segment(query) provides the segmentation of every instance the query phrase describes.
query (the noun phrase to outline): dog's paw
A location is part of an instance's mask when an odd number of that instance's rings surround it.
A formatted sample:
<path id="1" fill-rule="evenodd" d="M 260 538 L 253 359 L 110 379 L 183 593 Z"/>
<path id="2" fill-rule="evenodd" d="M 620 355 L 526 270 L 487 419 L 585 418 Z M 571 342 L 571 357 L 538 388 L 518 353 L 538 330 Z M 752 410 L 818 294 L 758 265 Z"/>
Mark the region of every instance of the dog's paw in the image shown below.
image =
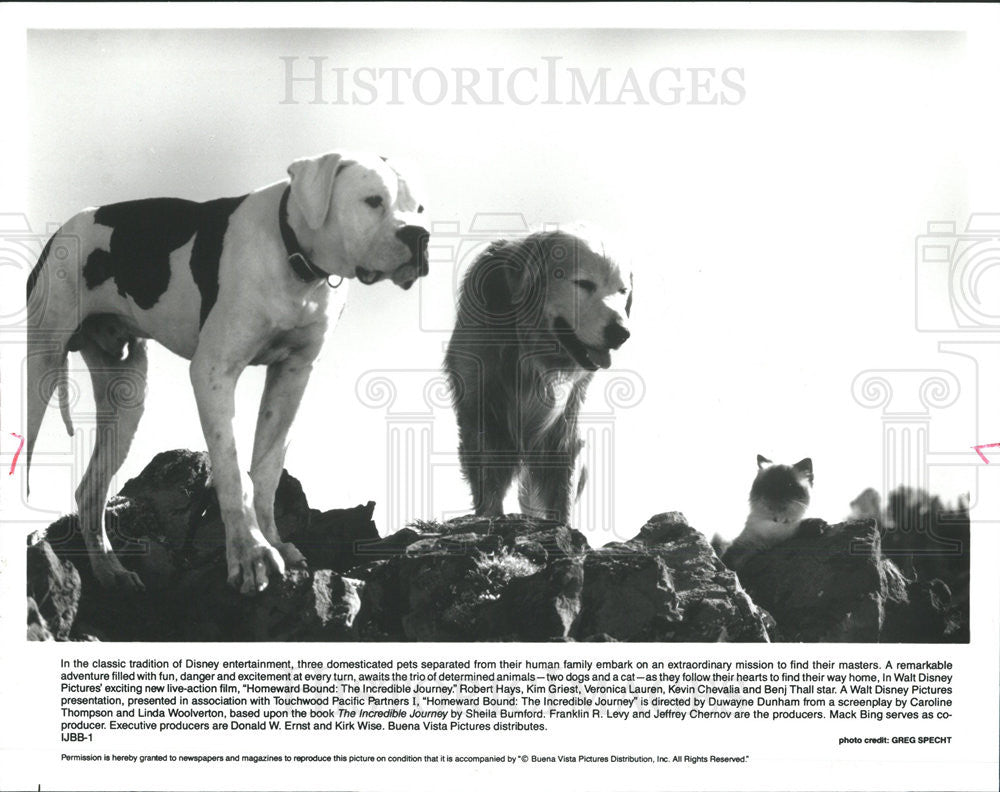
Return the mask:
<path id="1" fill-rule="evenodd" d="M 139 575 L 132 571 L 125 569 L 115 555 L 109 554 L 92 558 L 92 567 L 95 577 L 102 588 L 108 591 L 118 591 L 127 592 L 144 591 L 145 587 Z"/>
<path id="2" fill-rule="evenodd" d="M 275 546 L 285 563 L 286 567 L 292 567 L 306 564 L 306 557 L 290 542 L 282 542 L 275 545 Z"/>
<path id="3" fill-rule="evenodd" d="M 285 563 L 279 551 L 265 541 L 259 544 L 248 544 L 230 553 L 227 559 L 228 571 L 228 581 L 234 588 L 238 588 L 242 594 L 254 594 L 264 590 L 269 584 L 268 570 L 273 571 L 279 579 L 284 575 Z"/>

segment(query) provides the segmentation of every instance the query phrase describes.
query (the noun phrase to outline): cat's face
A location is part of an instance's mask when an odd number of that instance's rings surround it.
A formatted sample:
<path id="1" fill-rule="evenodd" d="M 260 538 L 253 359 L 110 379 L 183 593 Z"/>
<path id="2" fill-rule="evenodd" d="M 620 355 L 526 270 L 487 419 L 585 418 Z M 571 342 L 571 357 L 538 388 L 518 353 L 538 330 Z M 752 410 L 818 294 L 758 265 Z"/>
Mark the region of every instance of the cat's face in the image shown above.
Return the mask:
<path id="1" fill-rule="evenodd" d="M 775 464 L 763 456 L 757 455 L 758 471 L 750 492 L 750 503 L 753 510 L 763 516 L 776 522 L 796 522 L 802 518 L 809 504 L 813 480 L 812 459 L 806 458 L 792 466 Z"/>

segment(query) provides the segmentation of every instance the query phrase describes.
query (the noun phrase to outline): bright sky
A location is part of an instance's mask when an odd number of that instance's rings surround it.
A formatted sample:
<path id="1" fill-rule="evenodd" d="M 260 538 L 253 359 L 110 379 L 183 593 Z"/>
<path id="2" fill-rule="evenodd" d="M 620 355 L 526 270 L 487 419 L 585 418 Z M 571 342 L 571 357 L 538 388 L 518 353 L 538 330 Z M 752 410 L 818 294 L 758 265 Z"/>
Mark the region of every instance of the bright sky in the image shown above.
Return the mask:
<path id="1" fill-rule="evenodd" d="M 412 290 L 354 284 L 344 317 L 327 342 L 296 422 L 286 462 L 316 508 L 349 507 L 373 498 L 380 531 L 399 529 L 406 518 L 441 518 L 468 511 L 471 501 L 457 469 L 455 422 L 435 383 L 454 313 L 455 284 L 477 236 L 468 229 L 486 214 L 520 215 L 529 226 L 587 221 L 628 240 L 636 273 L 632 333 L 610 371 L 595 378 L 585 414 L 596 440 L 589 498 L 577 521 L 593 544 L 631 536 L 654 513 L 678 509 L 707 534 L 736 535 L 742 526 L 757 453 L 788 464 L 810 455 L 816 472 L 813 515 L 837 521 L 860 490 L 883 481 L 882 419 L 852 398 L 853 379 L 865 369 L 947 368 L 968 376 L 968 362 L 937 352 L 937 337 L 915 330 L 915 240 L 933 220 L 965 221 L 968 211 L 962 116 L 963 39 L 958 34 L 606 31 L 237 31 L 32 32 L 29 36 L 30 220 L 35 230 L 63 221 L 84 206 L 151 196 L 175 196 L 198 200 L 238 194 L 282 178 L 292 159 L 336 148 L 369 149 L 416 164 L 439 234 L 432 239 L 432 272 Z M 118 486 L 162 449 L 204 447 L 185 362 L 152 344 L 147 411 Z M 68 439 L 53 405 L 43 429 L 31 503 L 38 521 L 72 509 L 72 492 L 90 448 L 87 431 Z M 588 84 L 605 68 L 610 102 L 633 70 L 639 89 L 623 95 L 624 104 L 544 104 L 548 68 L 558 73 L 557 100 L 567 101 L 575 68 Z M 931 451 L 965 450 L 975 442 L 966 389 L 952 408 L 932 413 Z M 238 394 L 238 428 L 246 469 L 264 370 L 248 370 Z M 648 89 L 653 74 L 666 67 L 679 69 L 685 86 L 678 105 L 657 104 Z M 458 68 L 483 91 L 499 78 L 499 104 L 454 104 Z M 739 103 L 692 105 L 691 69 L 715 69 L 709 89 Z M 313 86 L 297 82 L 287 100 L 286 62 L 302 77 L 312 74 L 312 58 L 323 58 L 324 103 L 313 103 Z M 373 82 L 371 69 L 430 69 L 412 96 L 412 80 L 396 70 L 351 102 L 351 81 Z M 934 480 L 948 496 L 971 485 L 959 475 Z M 376 406 L 383 376 L 398 390 L 392 407 Z M 80 427 L 92 407 L 86 394 L 73 409 Z M 344 104 L 335 104 L 337 74 L 345 80 Z M 666 99 L 670 72 L 659 72 L 657 88 Z M 437 102 L 439 72 L 449 79 L 445 99 Z M 608 388 L 631 406 L 608 407 Z M 403 86 L 392 104 L 391 75 Z M 944 291 L 941 279 L 920 287 Z"/>

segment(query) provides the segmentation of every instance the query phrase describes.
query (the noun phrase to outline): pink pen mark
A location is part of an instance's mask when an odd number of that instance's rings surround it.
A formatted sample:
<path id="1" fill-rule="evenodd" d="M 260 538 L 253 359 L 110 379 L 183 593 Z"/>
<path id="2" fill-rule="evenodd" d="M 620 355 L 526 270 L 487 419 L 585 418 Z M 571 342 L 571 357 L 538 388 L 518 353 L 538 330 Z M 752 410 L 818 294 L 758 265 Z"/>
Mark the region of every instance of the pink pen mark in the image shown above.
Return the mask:
<path id="1" fill-rule="evenodd" d="M 980 449 L 987 448 L 1000 447 L 1000 443 L 994 443 L 992 444 L 986 444 L 974 446 L 973 447 L 986 464 L 990 464 L 990 462 Z"/>
<path id="2" fill-rule="evenodd" d="M 18 457 L 24 444 L 24 439 L 21 435 L 11 432 L 10 435 L 20 438 L 20 443 L 18 448 L 14 455 L 9 473 L 9 475 L 13 475 Z"/>

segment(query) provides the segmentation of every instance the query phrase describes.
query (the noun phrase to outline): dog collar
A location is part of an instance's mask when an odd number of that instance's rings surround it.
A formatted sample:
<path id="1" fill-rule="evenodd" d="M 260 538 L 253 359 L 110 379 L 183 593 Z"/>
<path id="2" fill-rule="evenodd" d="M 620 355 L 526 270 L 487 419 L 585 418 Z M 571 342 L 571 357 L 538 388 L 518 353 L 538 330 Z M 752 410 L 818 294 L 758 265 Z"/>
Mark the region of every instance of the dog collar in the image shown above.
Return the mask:
<path id="1" fill-rule="evenodd" d="M 288 262 L 296 276 L 302 281 L 308 283 L 321 279 L 326 279 L 331 288 L 335 288 L 343 282 L 342 275 L 336 284 L 330 283 L 331 273 L 324 270 L 312 262 L 301 247 L 293 230 L 288 222 L 288 213 L 287 208 L 290 191 L 290 186 L 285 189 L 280 202 L 279 213 L 279 227 L 283 242 L 286 249 Z"/>

